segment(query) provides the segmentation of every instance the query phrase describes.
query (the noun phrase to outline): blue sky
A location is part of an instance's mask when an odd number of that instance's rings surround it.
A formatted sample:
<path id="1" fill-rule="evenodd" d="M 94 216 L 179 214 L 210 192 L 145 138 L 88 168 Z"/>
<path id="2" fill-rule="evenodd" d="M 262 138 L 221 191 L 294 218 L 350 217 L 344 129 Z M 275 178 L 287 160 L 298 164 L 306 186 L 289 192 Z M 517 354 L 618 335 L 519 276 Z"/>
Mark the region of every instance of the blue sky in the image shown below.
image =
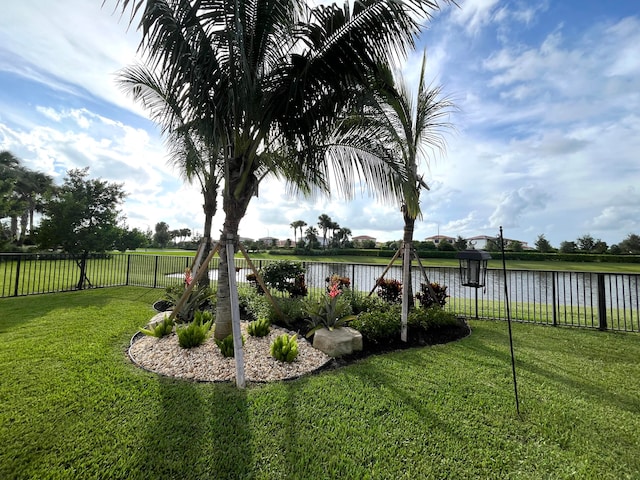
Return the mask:
<path id="1" fill-rule="evenodd" d="M 416 240 L 438 233 L 453 236 L 496 235 L 501 224 L 506 236 L 533 244 L 541 233 L 555 246 L 587 234 L 613 245 L 632 233 L 640 233 L 640 95 L 640 4 L 635 0 L 600 1 L 555 0 L 539 1 L 461 0 L 460 8 L 446 7 L 436 14 L 419 40 L 417 49 L 402 65 L 406 78 L 416 80 L 423 49 L 428 53 L 428 78 L 454 100 L 459 109 L 450 119 L 457 129 L 447 136 L 447 153 L 426 159 L 422 167 L 431 190 L 422 195 L 423 220 L 416 225 Z M 60 182 L 68 169 L 89 166 L 92 176 L 123 183 L 128 196 L 123 206 L 129 227 L 152 228 L 163 220 L 172 227 L 202 231 L 201 199 L 196 186 L 185 185 L 167 161 L 166 152 L 157 129 L 145 117 L 145 113 L 117 88 L 114 80 L 117 70 L 135 61 L 139 36 L 98 0 L 67 0 L 60 2 L 31 0 L 5 3 L 0 20 L 0 150 L 10 150 L 30 168 L 46 172 Z M 262 184 L 259 199 L 253 201 L 240 228 L 241 236 L 293 238 L 290 222 L 301 219 L 312 225 L 323 212 L 355 235 L 371 235 L 381 240 L 394 240 L 402 237 L 402 218 L 396 205 L 381 205 L 366 196 L 349 201 L 325 199 L 313 201 L 285 197 L 277 182 Z M 222 211 L 214 223 L 214 232 L 222 224 Z"/>

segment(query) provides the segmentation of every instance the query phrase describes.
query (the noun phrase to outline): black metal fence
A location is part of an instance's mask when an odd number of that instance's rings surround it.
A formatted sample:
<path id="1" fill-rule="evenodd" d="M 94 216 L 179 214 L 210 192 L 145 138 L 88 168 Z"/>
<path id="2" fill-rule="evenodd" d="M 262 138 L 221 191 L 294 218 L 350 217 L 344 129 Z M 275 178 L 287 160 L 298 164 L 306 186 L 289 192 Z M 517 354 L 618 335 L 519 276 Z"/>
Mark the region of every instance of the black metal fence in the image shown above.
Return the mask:
<path id="1" fill-rule="evenodd" d="M 605 330 L 640 332 L 640 274 L 513 270 L 508 270 L 506 279 L 511 318 L 516 321 L 594 328 Z M 192 263 L 192 257 L 139 254 L 118 254 L 78 256 L 59 254 L 0 254 L 0 298 L 110 286 L 138 286 L 163 288 L 183 281 L 185 269 Z M 429 281 L 446 285 L 449 298 L 446 308 L 469 318 L 506 319 L 505 279 L 501 270 L 488 270 L 487 286 L 480 290 L 460 285 L 457 267 L 427 267 L 424 272 Z M 305 268 L 305 277 L 310 296 L 324 294 L 327 278 L 333 274 L 350 278 L 352 290 L 363 295 L 375 290 L 375 283 L 385 269 L 383 265 L 312 262 L 302 262 Z M 237 283 L 247 284 L 247 276 L 251 271 L 245 259 L 236 259 Z M 413 292 L 419 291 L 421 283 L 427 282 L 423 272 L 415 266 L 411 272 Z M 385 274 L 386 278 L 402 279 L 402 270 L 399 264 L 394 266 Z M 218 259 L 214 258 L 210 265 L 209 277 L 214 285 L 217 279 Z M 255 260 L 254 265 L 259 268 L 273 260 Z"/>

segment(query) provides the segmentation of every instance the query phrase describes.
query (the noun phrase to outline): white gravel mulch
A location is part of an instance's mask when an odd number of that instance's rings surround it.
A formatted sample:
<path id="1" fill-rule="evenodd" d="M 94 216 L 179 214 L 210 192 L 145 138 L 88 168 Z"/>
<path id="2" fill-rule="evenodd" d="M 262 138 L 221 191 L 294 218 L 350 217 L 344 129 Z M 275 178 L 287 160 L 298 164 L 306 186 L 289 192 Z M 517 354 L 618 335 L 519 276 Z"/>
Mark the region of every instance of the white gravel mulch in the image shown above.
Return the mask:
<path id="1" fill-rule="evenodd" d="M 145 369 L 162 375 L 200 381 L 235 381 L 235 358 L 224 358 L 211 335 L 203 345 L 189 349 L 179 347 L 177 335 L 173 333 L 163 338 L 158 338 L 145 335 L 135 335 L 129 349 L 129 355 L 134 363 Z M 270 346 L 276 337 L 285 333 L 292 333 L 272 325 L 269 335 L 262 337 L 253 337 L 247 334 L 247 322 L 241 322 L 241 328 L 245 341 L 243 349 L 245 380 L 252 382 L 267 382 L 291 379 L 313 372 L 328 364 L 333 359 L 321 351 L 314 348 L 305 338 L 298 337 L 299 356 L 291 363 L 276 361 L 270 354 Z"/>

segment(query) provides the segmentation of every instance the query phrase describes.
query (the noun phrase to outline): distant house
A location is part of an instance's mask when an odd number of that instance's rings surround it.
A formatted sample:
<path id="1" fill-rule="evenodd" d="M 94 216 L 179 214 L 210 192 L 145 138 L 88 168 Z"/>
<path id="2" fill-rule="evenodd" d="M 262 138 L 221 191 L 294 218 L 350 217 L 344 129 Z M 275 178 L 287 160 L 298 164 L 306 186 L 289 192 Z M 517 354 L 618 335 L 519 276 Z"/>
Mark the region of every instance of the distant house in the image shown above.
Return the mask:
<path id="1" fill-rule="evenodd" d="M 426 237 L 424 241 L 429 241 L 433 242 L 436 246 L 442 242 L 446 242 L 452 244 L 454 244 L 456 239 L 453 237 L 442 235 L 433 235 L 435 236 Z"/>
<path id="2" fill-rule="evenodd" d="M 266 237 L 263 237 L 258 239 L 257 241 L 260 242 L 269 247 L 273 246 L 278 245 L 279 239 L 274 237 L 268 237 L 270 236 Z"/>
<path id="3" fill-rule="evenodd" d="M 374 237 L 369 236 L 365 235 L 362 235 L 358 236 L 352 237 L 352 242 L 353 240 L 354 245 L 359 246 L 366 242 L 372 242 L 376 243 L 377 239 Z"/>
<path id="4" fill-rule="evenodd" d="M 472 237 L 466 239 L 470 246 L 472 244 L 468 242 L 473 242 L 473 248 L 478 249 L 486 249 L 488 241 L 496 241 L 498 238 L 485 235 L 480 235 Z M 509 239 L 505 238 L 505 248 L 507 248 L 511 242 L 519 242 L 524 250 L 531 250 L 531 247 L 528 246 L 527 242 L 519 240 Z"/>
<path id="5" fill-rule="evenodd" d="M 472 247 L 479 250 L 486 249 L 489 240 L 495 241 L 497 237 L 492 237 L 485 235 L 480 235 L 478 236 L 470 237 L 466 239 L 468 244 L 470 248 Z"/>

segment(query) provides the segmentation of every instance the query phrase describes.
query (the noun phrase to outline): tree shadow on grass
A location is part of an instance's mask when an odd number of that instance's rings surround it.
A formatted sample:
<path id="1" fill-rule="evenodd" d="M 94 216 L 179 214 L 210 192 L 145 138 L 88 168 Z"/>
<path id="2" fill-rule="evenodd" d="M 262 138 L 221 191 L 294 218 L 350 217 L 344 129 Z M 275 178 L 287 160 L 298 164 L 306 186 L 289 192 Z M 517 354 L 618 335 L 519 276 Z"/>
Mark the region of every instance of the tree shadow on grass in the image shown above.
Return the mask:
<path id="1" fill-rule="evenodd" d="M 591 366 L 587 365 L 586 360 L 583 367 L 573 369 L 568 365 L 555 364 L 543 357 L 546 350 L 565 355 L 575 352 L 575 346 L 569 351 L 570 345 L 566 344 L 564 350 L 555 342 L 548 344 L 541 342 L 531 343 L 531 337 L 522 338 L 514 331 L 514 352 L 516 372 L 527 372 L 532 378 L 541 377 L 557 385 L 558 391 L 571 391 L 576 396 L 585 396 L 598 403 L 607 398 L 607 403 L 616 405 L 623 409 L 633 413 L 640 411 L 640 399 L 635 395 L 613 391 L 600 383 L 589 373 Z M 488 367 L 493 368 L 498 364 L 504 365 L 505 371 L 511 373 L 511 357 L 509 349 L 507 326 L 503 332 L 492 330 L 490 341 L 479 341 L 469 342 L 465 347 L 477 354 L 474 358 L 474 363 L 484 362 Z M 530 358 L 525 354 L 519 355 L 519 348 L 537 351 L 540 355 L 539 358 Z M 521 390 L 526 386 L 523 379 L 517 379 Z M 562 330 L 570 336 L 573 332 Z M 547 328 L 542 325 L 534 328 Z M 604 336 L 608 333 L 598 333 Z"/>
<path id="2" fill-rule="evenodd" d="M 0 321 L 0 333 L 8 331 L 14 328 L 42 318 L 57 310 L 67 310 L 71 308 L 88 308 L 103 307 L 115 300 L 121 301 L 128 300 L 136 304 L 142 304 L 150 305 L 153 299 L 157 298 L 157 289 L 146 288 L 114 287 L 110 288 L 90 289 L 78 291 L 33 295 L 21 297 L 15 297 L 0 299 L 0 310 L 2 314 Z M 149 317 L 153 316 L 153 311 L 149 308 Z"/>
<path id="3" fill-rule="evenodd" d="M 136 463 L 139 470 L 147 478 L 212 479 L 226 479 L 247 478 L 251 468 L 250 448 L 250 434 L 246 393 L 230 385 L 197 383 L 160 377 L 158 381 L 159 403 L 157 408 L 149 411 L 146 430 L 143 436 L 144 444 L 140 446 L 140 453 Z"/>

